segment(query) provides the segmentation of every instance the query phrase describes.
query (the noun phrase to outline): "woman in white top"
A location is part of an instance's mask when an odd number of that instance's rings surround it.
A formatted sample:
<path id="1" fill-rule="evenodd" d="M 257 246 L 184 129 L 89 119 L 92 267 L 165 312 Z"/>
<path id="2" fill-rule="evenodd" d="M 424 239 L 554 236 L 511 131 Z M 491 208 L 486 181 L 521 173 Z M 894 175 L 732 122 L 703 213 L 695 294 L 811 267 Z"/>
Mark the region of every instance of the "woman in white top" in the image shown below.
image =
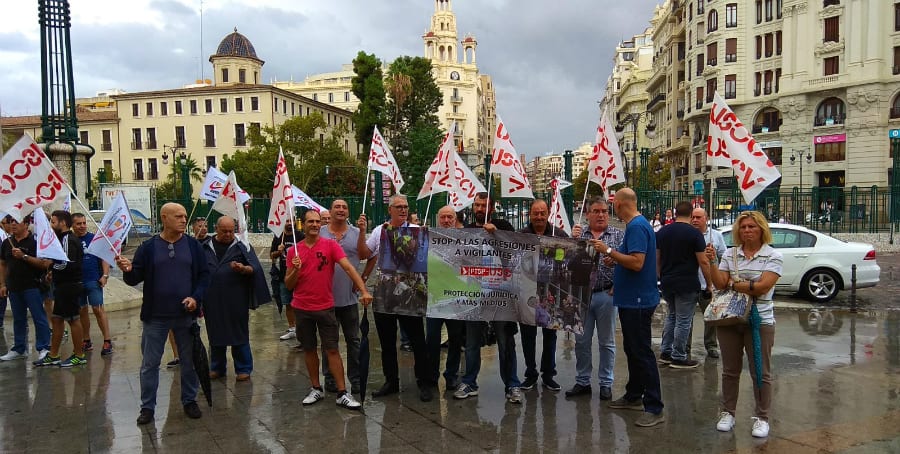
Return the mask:
<path id="1" fill-rule="evenodd" d="M 743 366 L 743 353 L 747 352 L 750 374 L 754 382 L 754 394 L 756 402 L 756 409 L 751 435 L 760 438 L 768 437 L 769 428 L 769 413 L 772 397 L 771 353 L 774 342 L 775 325 L 773 296 L 774 286 L 782 273 L 783 255 L 770 246 L 772 236 L 765 217 L 756 210 L 740 213 L 732 229 L 733 247 L 724 254 L 721 263 L 716 266 L 716 255 L 714 249 L 707 245 L 707 256 L 710 261 L 710 275 L 716 288 L 723 289 L 729 288 L 753 297 L 759 322 L 752 324 L 742 324 L 717 327 L 717 336 L 720 346 L 723 369 L 722 378 L 722 409 L 717 426 L 718 431 L 729 432 L 733 427 L 741 374 Z M 757 386 L 758 381 L 754 358 L 753 333 L 757 328 L 759 332 L 762 371 L 761 386 Z M 731 278 L 731 270 L 737 270 L 736 279 Z"/>
<path id="2" fill-rule="evenodd" d="M 662 225 L 660 218 L 660 214 L 656 213 L 654 218 L 651 222 L 651 225 L 654 231 L 654 232 L 658 232 L 661 229 Z"/>

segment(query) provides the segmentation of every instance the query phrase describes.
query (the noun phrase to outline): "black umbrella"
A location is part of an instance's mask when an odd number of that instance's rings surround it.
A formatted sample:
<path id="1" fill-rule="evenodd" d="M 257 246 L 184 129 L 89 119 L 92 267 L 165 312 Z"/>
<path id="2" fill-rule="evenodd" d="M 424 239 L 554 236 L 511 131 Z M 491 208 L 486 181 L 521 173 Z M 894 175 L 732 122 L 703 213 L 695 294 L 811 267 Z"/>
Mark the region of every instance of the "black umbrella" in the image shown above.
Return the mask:
<path id="1" fill-rule="evenodd" d="M 281 298 L 280 286 L 282 281 L 279 276 L 272 275 L 270 285 L 271 283 L 271 295 L 275 302 L 280 317 L 283 312 L 284 303 Z"/>
<path id="2" fill-rule="evenodd" d="M 369 341 L 368 336 L 369 332 L 368 307 L 364 307 L 364 312 L 362 320 L 360 323 L 360 335 L 359 366 L 359 370 L 360 380 L 359 384 L 360 396 L 360 403 L 364 402 L 366 394 L 366 390 L 368 379 L 370 360 Z"/>
<path id="3" fill-rule="evenodd" d="M 192 360 L 195 372 L 197 375 L 203 392 L 206 398 L 209 408 L 212 404 L 211 385 L 208 354 L 201 337 L 199 323 L 195 322 L 190 329 L 193 337 L 192 348 Z"/>

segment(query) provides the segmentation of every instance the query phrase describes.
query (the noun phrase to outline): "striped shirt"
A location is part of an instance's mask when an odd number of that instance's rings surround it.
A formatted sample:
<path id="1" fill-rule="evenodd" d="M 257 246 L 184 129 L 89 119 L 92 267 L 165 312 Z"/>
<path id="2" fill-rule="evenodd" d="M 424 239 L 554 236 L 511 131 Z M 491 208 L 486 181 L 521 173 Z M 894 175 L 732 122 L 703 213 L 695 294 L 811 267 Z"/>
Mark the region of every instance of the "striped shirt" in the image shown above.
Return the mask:
<path id="1" fill-rule="evenodd" d="M 759 281 L 764 271 L 769 271 L 781 276 L 783 264 L 783 254 L 766 243 L 757 253 L 754 257 L 745 257 L 743 250 L 739 247 L 730 248 L 723 257 L 719 267 L 721 271 L 731 272 L 734 268 L 734 253 L 736 249 L 738 277 L 744 280 Z M 761 324 L 775 325 L 773 296 L 774 286 L 765 294 L 757 298 L 756 305 L 762 320 Z"/>
<path id="2" fill-rule="evenodd" d="M 595 237 L 589 228 L 584 230 L 581 236 L 582 239 L 599 239 L 616 251 L 624 240 L 624 231 L 612 226 L 607 226 L 603 233 L 600 234 L 599 237 Z M 594 290 L 608 289 L 613 283 L 614 266 L 610 267 L 603 264 L 603 261 L 598 259 L 596 263 L 597 278 Z"/>

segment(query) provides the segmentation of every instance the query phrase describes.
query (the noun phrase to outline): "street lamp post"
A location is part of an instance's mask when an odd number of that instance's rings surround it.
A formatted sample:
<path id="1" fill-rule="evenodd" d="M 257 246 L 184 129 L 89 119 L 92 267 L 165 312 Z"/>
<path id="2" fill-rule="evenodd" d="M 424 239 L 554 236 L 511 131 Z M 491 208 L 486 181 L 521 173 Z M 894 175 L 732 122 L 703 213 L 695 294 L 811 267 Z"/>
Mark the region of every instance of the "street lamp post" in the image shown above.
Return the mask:
<path id="1" fill-rule="evenodd" d="M 191 204 L 192 196 L 192 189 L 190 181 L 189 169 L 187 168 L 188 158 L 185 152 L 176 145 L 172 146 L 163 145 L 164 152 L 162 156 L 163 164 L 168 164 L 169 156 L 166 151 L 172 152 L 172 159 L 177 159 L 181 174 L 181 197 L 186 208 Z"/>
<path id="2" fill-rule="evenodd" d="M 638 149 L 637 128 L 641 118 L 647 117 L 648 121 L 644 131 L 646 137 L 652 139 L 656 137 L 656 125 L 652 118 L 652 113 L 648 111 L 636 113 L 629 113 L 619 120 L 616 126 L 616 138 L 620 141 L 624 139 L 626 126 L 630 123 L 633 139 L 630 150 L 626 147 L 626 151 L 632 151 L 632 162 L 631 171 L 635 171 Z M 626 185 L 628 185 L 628 177 L 626 173 Z"/>
<path id="3" fill-rule="evenodd" d="M 796 150 L 792 149 L 792 153 L 790 157 L 790 161 L 792 165 L 799 162 L 799 189 L 794 199 L 794 203 L 801 208 L 795 210 L 794 216 L 795 218 L 794 222 L 801 224 L 806 220 L 802 219 L 805 215 L 802 209 L 803 204 L 802 200 L 803 180 L 803 169 L 804 159 L 809 164 L 812 160 L 812 152 L 808 149 L 804 149 Z"/>

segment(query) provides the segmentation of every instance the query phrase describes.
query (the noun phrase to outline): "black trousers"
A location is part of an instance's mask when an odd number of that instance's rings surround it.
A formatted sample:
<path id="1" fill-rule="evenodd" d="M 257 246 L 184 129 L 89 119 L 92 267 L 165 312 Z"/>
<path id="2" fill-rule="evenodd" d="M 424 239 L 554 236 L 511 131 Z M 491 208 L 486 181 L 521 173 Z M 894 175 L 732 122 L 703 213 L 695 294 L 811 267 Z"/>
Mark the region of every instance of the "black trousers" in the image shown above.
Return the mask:
<path id="1" fill-rule="evenodd" d="M 423 317 L 374 312 L 374 319 L 381 346 L 382 369 L 387 382 L 399 384 L 398 350 L 397 343 L 397 324 L 406 332 L 413 350 L 415 363 L 414 368 L 417 384 L 421 388 L 427 386 L 436 386 L 430 376 L 428 355 L 425 340 Z"/>

